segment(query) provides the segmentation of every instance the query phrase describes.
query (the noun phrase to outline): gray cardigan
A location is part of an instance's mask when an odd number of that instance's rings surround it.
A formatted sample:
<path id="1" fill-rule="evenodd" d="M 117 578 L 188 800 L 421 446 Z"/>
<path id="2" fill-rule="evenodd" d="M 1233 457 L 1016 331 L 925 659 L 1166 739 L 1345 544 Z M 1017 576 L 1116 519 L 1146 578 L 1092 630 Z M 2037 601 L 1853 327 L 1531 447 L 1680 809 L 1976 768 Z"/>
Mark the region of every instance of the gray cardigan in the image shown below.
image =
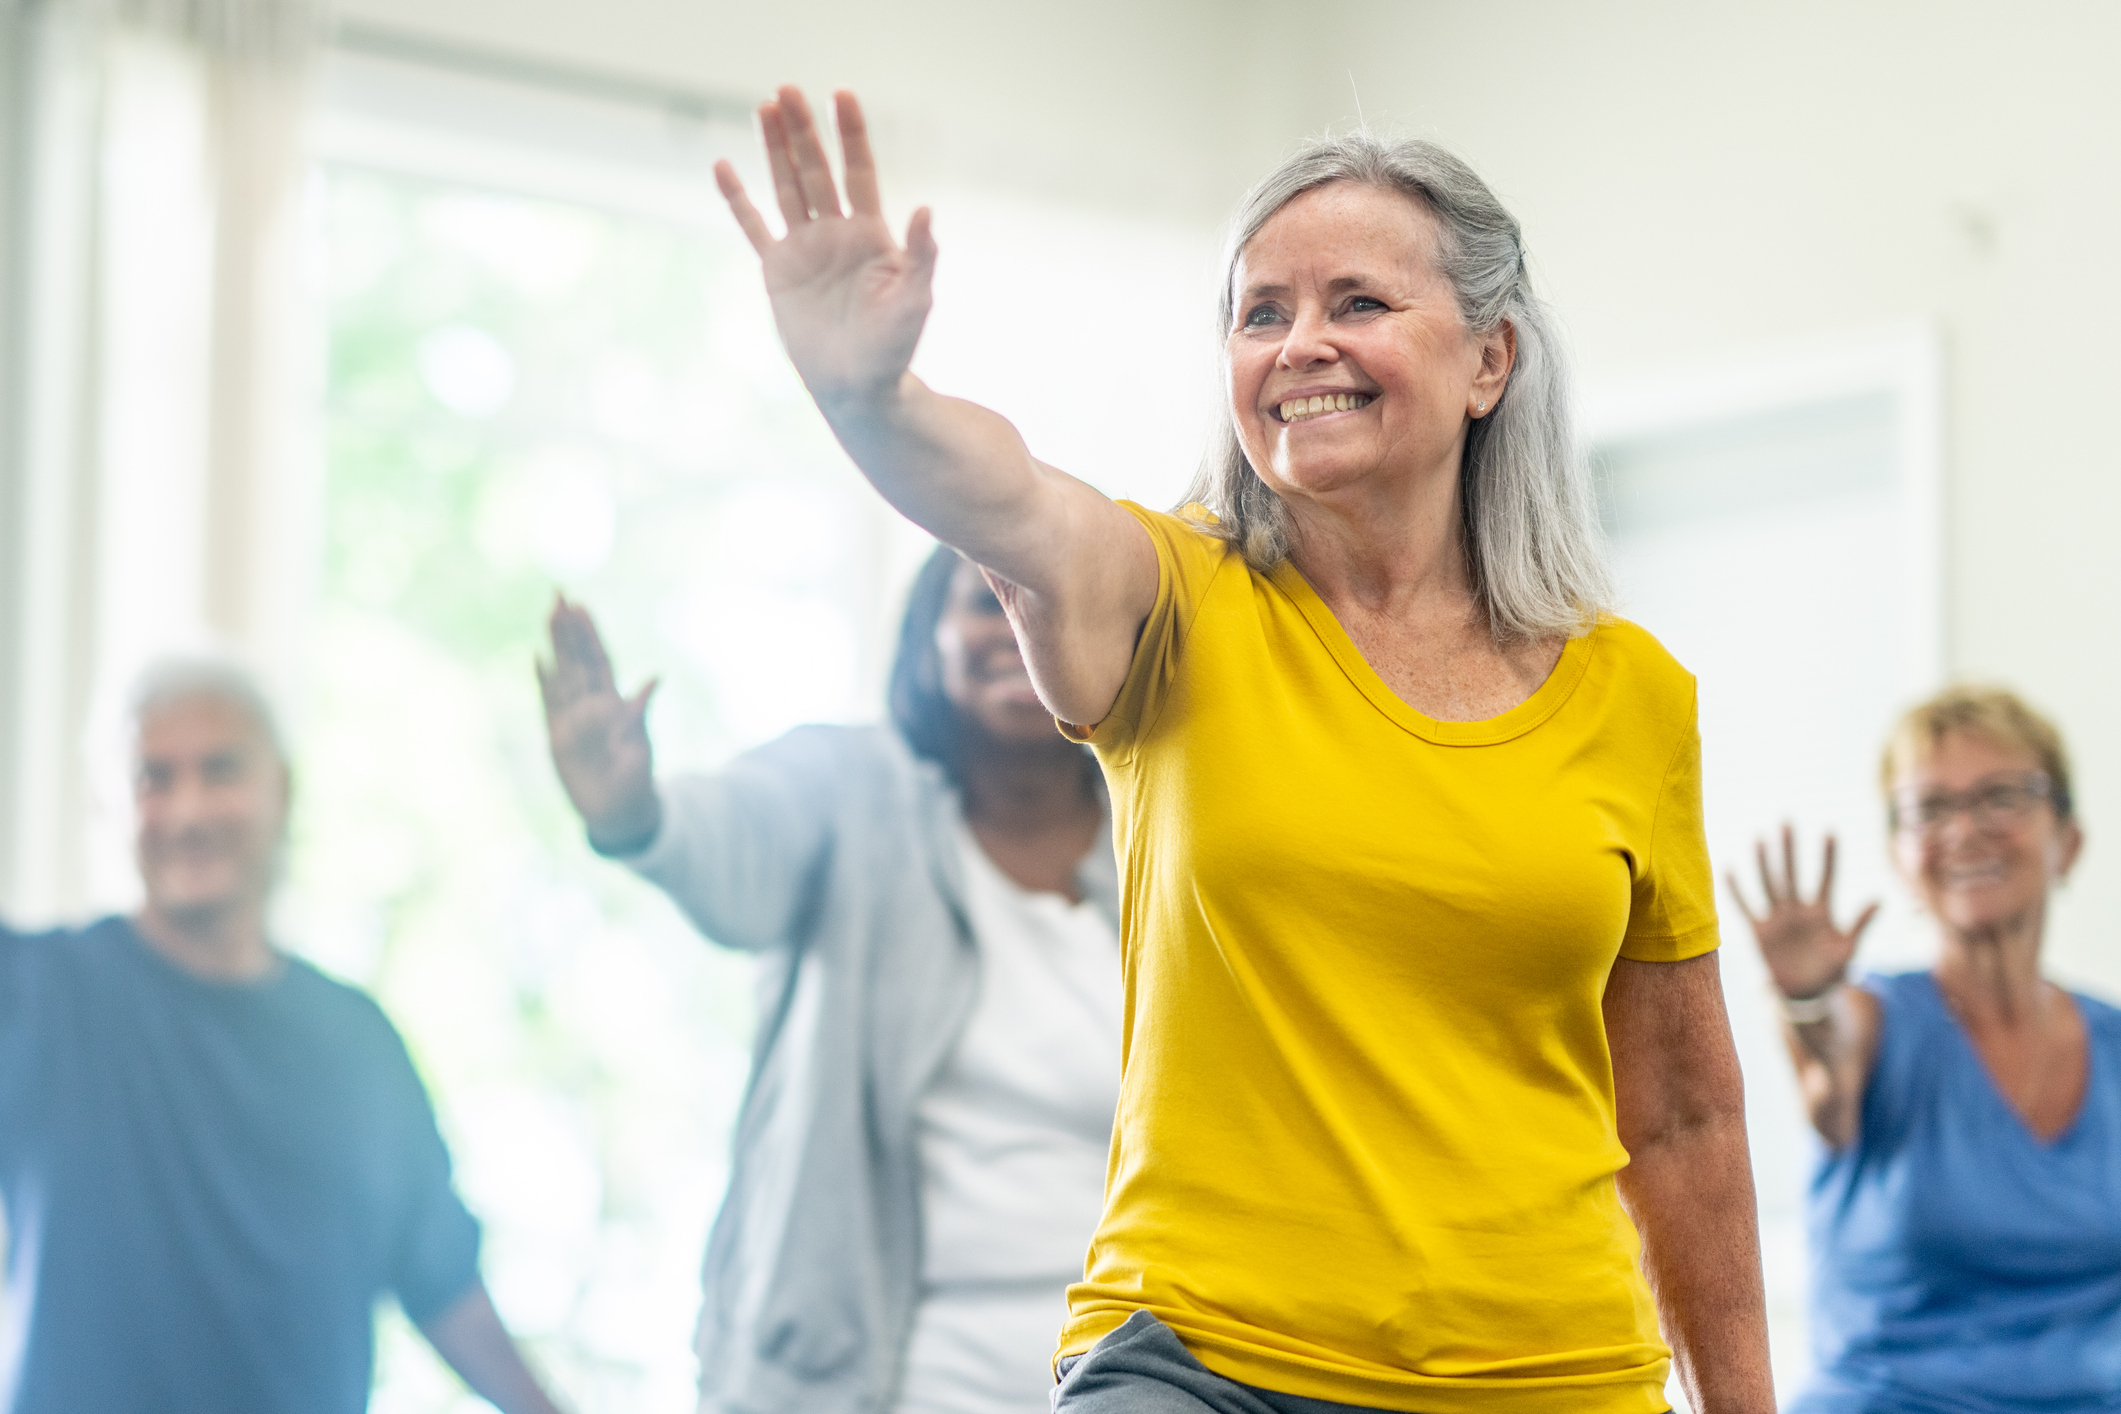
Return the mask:
<path id="1" fill-rule="evenodd" d="M 751 1078 L 736 1128 L 730 1182 L 708 1243 L 698 1341 L 702 1410 L 712 1414 L 884 1414 L 895 1399 L 921 1275 L 921 1175 L 915 1135 L 916 1105 L 957 1042 L 977 994 L 978 957 L 963 908 L 956 793 L 936 764 L 916 757 L 891 728 L 809 726 L 736 758 L 719 772 L 662 780 L 663 828 L 646 850 L 623 861 L 671 896 L 709 939 L 758 954 L 760 1015 Z M 1108 832 L 1079 867 L 1078 886 L 1117 927 L 1116 869 Z"/>

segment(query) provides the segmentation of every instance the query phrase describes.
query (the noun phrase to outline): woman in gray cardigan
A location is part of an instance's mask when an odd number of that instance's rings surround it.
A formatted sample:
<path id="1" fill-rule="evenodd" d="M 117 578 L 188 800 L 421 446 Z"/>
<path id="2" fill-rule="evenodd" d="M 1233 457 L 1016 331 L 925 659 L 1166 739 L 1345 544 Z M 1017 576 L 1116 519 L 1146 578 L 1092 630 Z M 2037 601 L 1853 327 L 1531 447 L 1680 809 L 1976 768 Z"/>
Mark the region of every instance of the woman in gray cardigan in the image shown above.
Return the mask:
<path id="1" fill-rule="evenodd" d="M 892 672 L 889 726 L 799 728 L 709 774 L 654 778 L 644 716 L 652 686 L 623 698 L 590 615 L 562 599 L 551 614 L 553 662 L 539 668 L 554 762 L 595 848 L 666 890 L 709 939 L 759 957 L 761 1007 L 753 1070 L 737 1127 L 731 1180 L 709 1241 L 698 1343 L 703 1411 L 784 1414 L 1026 1414 L 1046 1409 L 1050 1353 L 1099 1210 L 1118 1074 L 1119 990 L 1115 868 L 1101 780 L 1090 757 L 1060 736 L 1035 694 L 1006 618 L 978 571 L 941 547 L 915 579 Z"/>

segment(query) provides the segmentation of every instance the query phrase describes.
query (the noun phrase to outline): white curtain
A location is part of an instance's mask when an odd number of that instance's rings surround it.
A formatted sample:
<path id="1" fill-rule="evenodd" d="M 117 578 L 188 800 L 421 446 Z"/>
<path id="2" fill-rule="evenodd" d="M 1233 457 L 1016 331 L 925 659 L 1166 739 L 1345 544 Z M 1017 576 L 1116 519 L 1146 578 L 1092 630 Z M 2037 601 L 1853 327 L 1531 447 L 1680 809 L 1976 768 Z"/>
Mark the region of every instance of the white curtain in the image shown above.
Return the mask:
<path id="1" fill-rule="evenodd" d="M 23 923 L 125 904 L 131 876 L 116 828 L 115 740 L 97 731 L 127 676 L 154 653 L 209 643 L 239 652 L 285 689 L 296 646 L 316 518 L 315 344 L 306 325 L 303 126 L 307 72 L 323 18 L 308 0 L 15 0 L 6 21 L 10 211 L 4 247 L 10 345 L 0 373 L 0 719 L 0 915 Z"/>

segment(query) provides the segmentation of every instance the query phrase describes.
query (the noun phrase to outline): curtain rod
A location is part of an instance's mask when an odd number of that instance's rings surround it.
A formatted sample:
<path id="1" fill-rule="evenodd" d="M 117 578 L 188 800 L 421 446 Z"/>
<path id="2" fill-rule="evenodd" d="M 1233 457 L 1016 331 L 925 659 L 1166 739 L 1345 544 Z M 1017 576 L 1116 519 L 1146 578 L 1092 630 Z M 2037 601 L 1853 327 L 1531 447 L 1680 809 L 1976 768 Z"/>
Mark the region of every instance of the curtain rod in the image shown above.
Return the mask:
<path id="1" fill-rule="evenodd" d="M 331 46 L 352 53 L 651 109 L 673 117 L 696 121 L 726 121 L 750 126 L 754 105 L 723 94 L 444 39 L 362 20 L 344 19 L 332 27 Z"/>

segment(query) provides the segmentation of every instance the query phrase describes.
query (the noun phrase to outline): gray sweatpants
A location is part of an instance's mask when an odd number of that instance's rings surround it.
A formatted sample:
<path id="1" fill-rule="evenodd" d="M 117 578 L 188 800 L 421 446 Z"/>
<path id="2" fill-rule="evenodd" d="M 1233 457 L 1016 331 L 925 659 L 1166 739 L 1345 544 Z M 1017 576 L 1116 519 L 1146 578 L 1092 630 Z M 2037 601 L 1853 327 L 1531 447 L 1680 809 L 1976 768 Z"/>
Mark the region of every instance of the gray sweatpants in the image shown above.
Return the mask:
<path id="1" fill-rule="evenodd" d="M 1274 1392 L 1236 1382 L 1213 1373 L 1192 1356 L 1172 1330 L 1146 1310 L 1138 1310 L 1085 1354 L 1060 1361 L 1061 1379 L 1051 1396 L 1054 1414 L 1390 1414 L 1370 1408 Z"/>
<path id="2" fill-rule="evenodd" d="M 1147 1310 L 1137 1310 L 1120 1326 L 1082 1355 L 1061 1361 L 1062 1378 L 1051 1396 L 1054 1414 L 1388 1414 L 1363 1407 L 1274 1392 L 1236 1382 L 1211 1372 L 1192 1356 L 1173 1331 Z"/>

